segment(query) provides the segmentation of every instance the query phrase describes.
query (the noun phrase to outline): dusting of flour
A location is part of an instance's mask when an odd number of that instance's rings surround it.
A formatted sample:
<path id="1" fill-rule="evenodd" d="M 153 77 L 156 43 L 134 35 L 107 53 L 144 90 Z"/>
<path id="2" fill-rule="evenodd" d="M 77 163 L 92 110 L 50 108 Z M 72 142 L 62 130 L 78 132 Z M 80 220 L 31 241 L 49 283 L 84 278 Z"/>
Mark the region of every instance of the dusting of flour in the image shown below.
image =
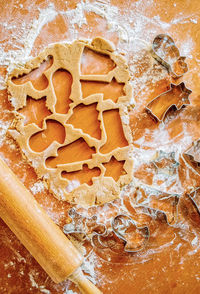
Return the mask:
<path id="1" fill-rule="evenodd" d="M 11 39 L 15 40 L 17 45 L 10 50 L 6 50 L 5 46 L 0 43 L 0 64 L 6 67 L 9 74 L 15 67 L 23 66 L 28 60 L 32 58 L 31 54 L 36 39 L 42 31 L 44 25 L 54 21 L 55 17 L 60 15 L 69 22 L 69 34 L 67 42 L 71 41 L 80 37 L 77 29 L 87 25 L 86 13 L 91 12 L 105 19 L 107 23 L 107 31 L 117 33 L 119 40 L 117 46 L 119 52 L 123 52 L 127 60 L 131 75 L 131 81 L 133 88 L 133 94 L 136 95 L 139 91 L 145 91 L 145 85 L 149 82 L 153 84 L 167 76 L 166 70 L 152 60 L 149 54 L 150 45 L 154 36 L 162 30 L 167 31 L 170 27 L 178 22 L 192 22 L 194 25 L 197 21 L 193 14 L 185 20 L 179 15 L 169 23 L 164 22 L 157 16 L 150 18 L 144 15 L 145 10 L 153 4 L 154 0 L 144 1 L 140 0 L 135 3 L 133 10 L 128 7 L 123 10 L 123 17 L 121 11 L 115 6 L 111 4 L 109 0 L 95 1 L 85 1 L 80 1 L 74 9 L 63 10 L 57 11 L 53 3 L 49 4 L 46 8 L 38 9 L 38 16 L 29 23 L 22 22 L 19 35 L 14 35 L 13 31 L 15 24 L 5 23 L 0 23 Z M 96 268 L 98 268 L 98 260 L 93 252 L 86 259 L 82 268 L 92 282 L 96 284 L 99 279 L 96 273 Z M 152 66 L 140 76 L 137 76 L 137 63 L 148 54 L 150 62 L 152 62 Z M 190 57 L 193 46 L 190 36 L 186 34 L 185 41 L 180 49 L 181 54 L 185 54 Z M 0 118 L 0 146 L 4 142 L 8 128 L 10 127 L 11 121 L 5 121 Z M 38 285 L 31 273 L 29 273 L 30 285 L 42 293 L 50 294 L 50 291 L 43 286 Z M 30 187 L 31 192 L 35 194 L 43 192 L 46 187 L 42 181 L 38 181 Z M 4 77 L 0 74 L 0 90 L 4 90 L 6 85 Z M 76 294 L 76 292 L 66 289 L 64 294 Z M 151 24 L 151 31 L 145 34 L 148 29 L 149 24 Z M 88 32 L 92 29 L 88 27 Z M 144 154 L 143 160 L 146 158 Z M 28 12 L 31 14 L 31 10 Z"/>
<path id="2" fill-rule="evenodd" d="M 30 188 L 31 192 L 35 195 L 35 194 L 44 192 L 47 187 L 45 182 L 41 181 L 38 181 L 34 183 Z"/>

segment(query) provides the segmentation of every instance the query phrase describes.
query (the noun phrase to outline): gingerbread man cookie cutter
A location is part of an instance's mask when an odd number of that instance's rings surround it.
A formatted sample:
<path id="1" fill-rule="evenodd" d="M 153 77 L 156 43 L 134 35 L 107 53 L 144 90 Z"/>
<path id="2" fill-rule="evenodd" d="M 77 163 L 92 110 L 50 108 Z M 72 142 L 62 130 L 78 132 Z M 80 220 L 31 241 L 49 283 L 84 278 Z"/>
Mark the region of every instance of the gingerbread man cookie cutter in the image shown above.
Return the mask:
<path id="1" fill-rule="evenodd" d="M 150 233 L 148 226 L 143 226 L 139 227 L 135 221 L 129 216 L 125 214 L 119 214 L 113 219 L 112 224 L 112 229 L 113 231 L 117 236 L 119 238 L 125 242 L 124 251 L 129 252 L 131 253 L 140 251 L 144 249 L 149 241 Z M 129 234 L 130 227 L 134 227 L 136 235 L 134 233 L 134 240 L 132 240 L 132 235 L 130 239 L 129 236 L 130 232 Z M 138 242 L 139 244 L 135 241 L 138 238 L 136 237 L 141 238 L 141 236 L 143 240 L 139 240 L 142 242 Z"/>
<path id="2" fill-rule="evenodd" d="M 72 223 L 66 224 L 63 229 L 64 233 L 74 235 L 79 235 L 83 241 L 88 237 L 91 241 L 92 246 L 100 249 L 104 249 L 108 248 L 112 250 L 112 248 L 118 241 L 124 244 L 123 249 L 125 252 L 132 253 L 137 252 L 143 250 L 146 246 L 149 240 L 150 234 L 148 226 L 143 226 L 139 227 L 135 221 L 129 216 L 125 214 L 119 214 L 114 217 L 111 222 L 111 226 L 108 228 L 97 220 L 97 216 L 95 215 L 91 217 L 84 217 L 80 214 L 75 211 L 75 209 L 70 209 L 69 215 L 72 219 Z M 132 231 L 130 231 L 130 227 L 132 227 Z"/>

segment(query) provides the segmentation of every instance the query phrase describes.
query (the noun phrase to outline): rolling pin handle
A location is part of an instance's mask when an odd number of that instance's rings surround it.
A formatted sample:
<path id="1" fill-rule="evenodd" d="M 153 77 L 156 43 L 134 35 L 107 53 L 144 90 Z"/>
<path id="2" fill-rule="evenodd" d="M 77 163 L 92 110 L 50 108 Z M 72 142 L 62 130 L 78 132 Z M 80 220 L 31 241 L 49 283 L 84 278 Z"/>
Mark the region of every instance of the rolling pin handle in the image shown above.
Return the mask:
<path id="1" fill-rule="evenodd" d="M 85 277 L 79 268 L 83 261 L 83 257 L 70 241 L 63 233 L 60 229 L 49 217 L 45 211 L 37 202 L 32 195 L 19 180 L 2 159 L 0 157 L 0 216 L 22 243 L 38 262 L 52 279 L 55 283 L 59 283 L 65 280 L 70 276 L 73 281 L 80 284 L 79 287 L 83 294 L 100 294 L 101 292 Z"/>
<path id="2" fill-rule="evenodd" d="M 77 268 L 69 278 L 72 281 L 78 286 L 81 292 L 81 293 L 86 294 L 102 294 L 102 292 L 93 284 L 85 277 L 81 269 L 79 268 Z"/>

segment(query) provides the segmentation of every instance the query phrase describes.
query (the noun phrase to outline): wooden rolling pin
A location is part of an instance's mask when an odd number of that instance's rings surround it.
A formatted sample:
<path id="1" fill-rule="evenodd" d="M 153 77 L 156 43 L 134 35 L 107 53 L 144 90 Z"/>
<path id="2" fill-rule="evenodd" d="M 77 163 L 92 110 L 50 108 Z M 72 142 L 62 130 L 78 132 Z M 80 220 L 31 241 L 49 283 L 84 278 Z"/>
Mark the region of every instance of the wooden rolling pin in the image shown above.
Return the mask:
<path id="1" fill-rule="evenodd" d="M 83 274 L 80 268 L 80 266 L 83 261 L 83 257 L 54 222 L 49 217 L 43 209 L 39 205 L 32 195 L 18 179 L 8 166 L 4 162 L 0 157 L 0 216 L 3 220 L 32 255 L 52 279 L 56 283 L 62 282 L 68 278 L 77 284 L 82 293 L 95 294 L 101 293 Z"/>

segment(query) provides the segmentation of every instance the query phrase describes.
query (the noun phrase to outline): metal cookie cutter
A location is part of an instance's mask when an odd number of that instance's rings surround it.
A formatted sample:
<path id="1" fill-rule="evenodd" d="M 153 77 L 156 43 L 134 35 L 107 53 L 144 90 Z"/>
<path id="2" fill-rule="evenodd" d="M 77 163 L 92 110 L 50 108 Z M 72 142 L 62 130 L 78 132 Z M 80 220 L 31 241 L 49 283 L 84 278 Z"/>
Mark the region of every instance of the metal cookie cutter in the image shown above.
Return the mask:
<path id="1" fill-rule="evenodd" d="M 162 174 L 167 176 L 171 176 L 175 173 L 177 173 L 177 169 L 179 165 L 179 162 L 176 161 L 175 156 L 175 152 L 165 152 L 161 150 L 158 150 L 156 153 L 156 158 L 155 158 L 151 161 L 155 168 L 158 174 Z"/>
<path id="2" fill-rule="evenodd" d="M 106 230 L 106 229 L 105 225 L 101 224 L 102 223 L 97 222 L 97 216 L 95 215 L 91 217 L 85 217 L 80 214 L 76 212 L 76 210 L 72 208 L 73 209 L 70 209 L 68 213 L 72 220 L 72 222 L 68 224 L 65 225 L 63 229 L 65 234 L 78 234 L 82 236 L 89 236 L 94 234 L 103 234 Z"/>
<path id="3" fill-rule="evenodd" d="M 174 220 L 173 218 L 172 221 L 169 221 L 169 218 L 166 212 L 158 208 L 153 208 L 149 206 L 145 205 L 139 205 L 135 207 L 136 213 L 140 214 L 144 214 L 151 217 L 152 220 L 158 220 L 163 223 L 165 223 L 169 226 L 170 226 L 174 227 L 172 226 L 176 225 L 178 218 L 178 201 L 174 210 L 175 210 Z"/>
<path id="4" fill-rule="evenodd" d="M 198 208 L 199 212 L 200 210 L 200 187 L 196 188 L 192 193 L 191 191 L 190 196 L 195 203 Z"/>
<path id="5" fill-rule="evenodd" d="M 179 206 L 183 214 L 183 216 L 190 220 L 193 223 L 198 224 L 198 227 L 197 227 L 199 230 L 200 222 L 200 211 L 198 206 L 192 196 L 195 191 L 190 194 L 184 194 L 183 197 L 181 197 L 180 201 Z"/>
<path id="6" fill-rule="evenodd" d="M 110 249 L 115 252 L 119 254 L 123 251 L 128 252 L 134 252 L 141 251 L 146 245 L 149 239 L 149 230 L 147 226 L 141 227 L 137 227 L 136 223 L 127 215 L 118 215 L 112 220 L 110 229 L 103 224 L 97 222 L 97 216 L 89 217 L 83 217 L 73 209 L 68 212 L 72 219 L 72 223 L 68 224 L 64 226 L 64 233 L 70 234 L 83 241 L 86 239 L 90 240 L 93 246 L 99 249 Z"/>
<path id="7" fill-rule="evenodd" d="M 147 226 L 142 227 L 138 227 L 132 219 L 127 215 L 118 215 L 111 221 L 111 231 L 107 230 L 101 234 L 95 234 L 92 239 L 93 245 L 100 249 L 104 249 L 108 248 L 120 255 L 123 251 L 129 253 L 134 253 L 143 250 L 146 246 L 148 242 L 150 234 Z"/>
<path id="8" fill-rule="evenodd" d="M 182 157 L 185 163 L 191 168 L 198 174 L 200 174 L 200 152 L 199 154 L 200 148 L 200 139 L 198 140 L 193 142 L 191 147 L 185 151 L 182 155 Z"/>
<path id="9" fill-rule="evenodd" d="M 190 104 L 189 96 L 192 92 L 190 89 L 186 88 L 185 83 L 183 82 L 177 85 L 171 83 L 170 85 L 170 89 L 167 91 L 162 93 L 149 102 L 146 107 L 145 107 L 148 112 L 154 116 L 152 117 L 156 118 L 156 120 L 160 122 L 164 120 L 165 117 L 167 112 L 173 107 L 175 107 L 177 111 L 189 104 Z"/>
<path id="10" fill-rule="evenodd" d="M 119 239 L 123 240 L 125 243 L 124 251 L 129 252 L 136 252 L 140 251 L 145 248 L 148 242 L 150 235 L 149 229 L 147 226 L 139 227 L 136 224 L 132 218 L 127 215 L 121 214 L 122 215 L 118 215 L 113 219 L 112 224 L 112 229 L 113 231 Z"/>
<path id="11" fill-rule="evenodd" d="M 165 34 L 158 34 L 153 41 L 152 46 L 152 54 L 155 59 L 159 62 L 166 68 L 173 78 L 179 78 L 184 75 L 183 74 L 187 72 L 188 70 L 187 64 L 185 62 L 185 58 L 187 57 L 180 56 L 179 50 L 176 46 L 174 40 L 169 36 Z"/>
<path id="12" fill-rule="evenodd" d="M 140 184 L 141 185 L 137 188 L 133 199 L 127 198 L 124 204 L 126 208 L 137 223 L 138 218 L 141 222 L 141 218 L 139 216 L 143 214 L 149 216 L 154 219 L 161 219 L 165 222 L 170 226 L 175 226 L 178 218 L 178 204 L 181 194 L 172 194 L 158 190 L 152 187 L 152 186 Z M 142 224 L 148 226 L 148 220 Z"/>

